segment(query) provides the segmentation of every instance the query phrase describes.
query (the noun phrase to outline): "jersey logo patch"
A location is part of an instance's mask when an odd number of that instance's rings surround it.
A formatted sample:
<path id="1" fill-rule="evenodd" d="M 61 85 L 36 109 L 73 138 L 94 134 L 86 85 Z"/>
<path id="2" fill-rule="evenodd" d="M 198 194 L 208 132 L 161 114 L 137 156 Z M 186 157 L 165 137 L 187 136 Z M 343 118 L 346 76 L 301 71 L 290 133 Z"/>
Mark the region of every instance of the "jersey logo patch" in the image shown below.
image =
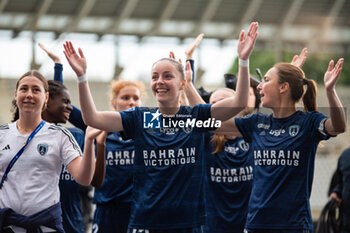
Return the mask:
<path id="1" fill-rule="evenodd" d="M 293 125 L 289 127 L 288 131 L 290 136 L 294 137 L 295 136 L 299 133 L 300 127 L 299 125 Z"/>
<path id="2" fill-rule="evenodd" d="M 156 112 L 144 112 L 143 119 L 143 125 L 145 129 L 150 128 L 161 128 L 160 121 L 159 117 L 161 114 L 158 109 Z"/>
<path id="3" fill-rule="evenodd" d="M 10 150 L 10 145 L 9 144 L 5 146 L 2 150 Z"/>
<path id="4" fill-rule="evenodd" d="M 192 131 L 192 127 L 190 126 L 185 127 L 187 126 L 183 127 L 183 131 L 188 134 L 189 133 Z"/>
<path id="5" fill-rule="evenodd" d="M 48 150 L 48 145 L 46 144 L 38 144 L 37 147 L 37 149 L 40 155 L 44 156 L 47 152 Z"/>
<path id="6" fill-rule="evenodd" d="M 243 140 L 242 139 L 239 143 L 239 147 L 244 151 L 248 151 L 249 149 L 249 144 Z"/>

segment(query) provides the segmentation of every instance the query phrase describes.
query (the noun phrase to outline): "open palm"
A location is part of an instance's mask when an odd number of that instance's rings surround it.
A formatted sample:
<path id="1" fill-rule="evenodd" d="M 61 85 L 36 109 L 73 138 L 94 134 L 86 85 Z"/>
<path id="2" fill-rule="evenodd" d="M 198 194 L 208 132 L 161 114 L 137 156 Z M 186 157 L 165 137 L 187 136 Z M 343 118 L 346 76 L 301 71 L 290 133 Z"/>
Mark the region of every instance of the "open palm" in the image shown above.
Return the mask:
<path id="1" fill-rule="evenodd" d="M 335 85 L 337 81 L 339 78 L 344 60 L 343 58 L 340 58 L 335 66 L 334 67 L 334 62 L 332 59 L 329 63 L 328 69 L 327 70 L 324 76 L 324 83 L 326 90 L 331 90 L 335 88 Z"/>
<path id="2" fill-rule="evenodd" d="M 243 60 L 247 60 L 249 57 L 254 47 L 258 33 L 257 31 L 258 29 L 258 23 L 256 22 L 251 23 L 251 24 L 246 37 L 245 36 L 244 30 L 242 30 L 239 37 L 238 48 L 238 54 L 239 58 Z"/>
<path id="3" fill-rule="evenodd" d="M 85 74 L 86 73 L 87 63 L 86 65 L 86 60 L 82 51 L 80 48 L 78 50 L 79 54 L 77 53 L 76 52 L 71 42 L 69 41 L 65 41 L 67 42 L 63 45 L 64 47 L 64 51 L 63 51 L 68 61 L 68 62 L 77 75 L 79 77 Z"/>
<path id="4" fill-rule="evenodd" d="M 193 53 L 195 50 L 199 45 L 204 36 L 204 34 L 202 33 L 200 34 L 199 34 L 193 42 L 186 48 L 185 52 L 186 58 L 187 60 L 192 59 L 193 59 Z"/>
<path id="5" fill-rule="evenodd" d="M 292 60 L 291 64 L 300 68 L 302 68 L 303 64 L 304 64 L 307 57 L 308 52 L 307 48 L 303 48 L 300 54 L 301 55 L 295 55 Z"/>

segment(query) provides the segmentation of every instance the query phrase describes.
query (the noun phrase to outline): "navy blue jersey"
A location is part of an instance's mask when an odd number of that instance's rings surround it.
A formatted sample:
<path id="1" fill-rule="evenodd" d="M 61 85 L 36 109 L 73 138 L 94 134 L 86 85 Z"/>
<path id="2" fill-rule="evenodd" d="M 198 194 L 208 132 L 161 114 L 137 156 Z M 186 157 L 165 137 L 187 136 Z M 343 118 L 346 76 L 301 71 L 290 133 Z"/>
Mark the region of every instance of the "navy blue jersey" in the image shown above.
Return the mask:
<path id="1" fill-rule="evenodd" d="M 123 140 L 118 132 L 108 133 L 106 140 L 106 172 L 104 182 L 100 188 L 95 188 L 94 203 L 102 204 L 107 203 L 112 201 L 117 202 L 129 203 L 131 202 L 133 179 L 132 169 L 134 158 L 134 144 L 133 140 Z"/>
<path id="2" fill-rule="evenodd" d="M 248 211 L 248 204 L 252 186 L 253 178 L 253 151 L 250 145 L 241 138 L 230 139 L 224 144 L 223 151 L 212 155 L 215 148 L 213 144 L 208 141 L 207 144 L 210 144 L 210 150 L 206 155 L 206 177 L 205 194 L 206 216 L 205 231 L 213 233 L 236 232 L 243 232 Z"/>
<path id="3" fill-rule="evenodd" d="M 309 199 L 311 192 L 314 170 L 314 161 L 317 147 L 320 140 L 324 140 L 329 138 L 324 129 L 324 124 L 326 116 L 317 112 L 304 112 L 298 111 L 288 117 L 284 118 L 275 118 L 271 115 L 265 115 L 260 113 L 241 118 L 235 120 L 237 127 L 247 142 L 250 142 L 253 147 L 254 161 L 254 176 L 252 192 L 250 200 L 247 221 L 247 228 L 256 229 L 262 228 L 269 229 L 308 229 L 312 230 L 312 222 Z"/>
<path id="4" fill-rule="evenodd" d="M 60 194 L 60 200 L 62 209 L 63 225 L 66 232 L 80 233 L 84 233 L 84 226 L 82 213 L 81 208 L 79 190 L 79 186 L 65 167 L 63 167 L 61 172 L 59 184 Z M 81 148 L 84 148 L 84 132 L 77 128 L 67 128 L 72 134 L 78 143 Z"/>
<path id="5" fill-rule="evenodd" d="M 210 115 L 210 105 L 197 105 L 193 108 L 181 106 L 175 117 L 161 116 L 158 109 L 141 108 L 137 107 L 133 109 L 121 112 L 122 122 L 126 138 L 134 138 L 135 151 L 134 166 L 134 182 L 133 197 L 135 201 L 131 214 L 129 228 L 148 229 L 165 229 L 197 227 L 203 224 L 204 218 L 203 187 L 204 168 L 203 164 L 204 140 L 206 130 L 199 125 L 212 126 Z M 195 123 L 194 127 L 190 124 L 186 124 L 187 120 Z"/>

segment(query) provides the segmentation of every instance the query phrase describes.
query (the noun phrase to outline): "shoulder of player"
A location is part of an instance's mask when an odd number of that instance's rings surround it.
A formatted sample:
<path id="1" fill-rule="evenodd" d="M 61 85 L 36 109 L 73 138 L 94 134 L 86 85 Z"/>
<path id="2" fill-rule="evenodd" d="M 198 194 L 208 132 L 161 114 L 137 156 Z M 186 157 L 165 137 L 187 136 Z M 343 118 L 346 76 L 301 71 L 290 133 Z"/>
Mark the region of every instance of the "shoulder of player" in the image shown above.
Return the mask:
<path id="1" fill-rule="evenodd" d="M 85 134 L 84 131 L 78 128 L 72 127 L 68 128 L 67 129 L 73 134 L 79 134 L 84 135 Z"/>
<path id="2" fill-rule="evenodd" d="M 10 129 L 9 123 L 4 124 L 0 125 L 0 131 L 5 131 Z"/>
<path id="3" fill-rule="evenodd" d="M 47 129 L 53 133 L 61 133 L 67 135 L 71 135 L 71 133 L 67 128 L 63 126 L 50 123 L 49 124 Z"/>

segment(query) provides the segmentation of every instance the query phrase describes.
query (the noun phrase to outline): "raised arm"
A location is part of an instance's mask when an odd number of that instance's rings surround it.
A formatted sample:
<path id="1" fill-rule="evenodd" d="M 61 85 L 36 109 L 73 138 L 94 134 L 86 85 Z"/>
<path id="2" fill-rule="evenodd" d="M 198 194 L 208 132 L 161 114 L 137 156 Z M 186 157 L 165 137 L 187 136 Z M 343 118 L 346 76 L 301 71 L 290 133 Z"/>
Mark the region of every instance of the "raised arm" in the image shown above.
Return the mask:
<path id="1" fill-rule="evenodd" d="M 70 173 L 79 184 L 86 186 L 90 185 L 91 182 L 93 177 L 95 168 L 94 143 L 94 138 L 95 138 L 103 131 L 89 127 L 88 127 L 86 131 L 85 138 L 84 149 L 84 153 L 82 157 L 80 156 L 76 158 L 67 165 L 67 168 Z"/>
<path id="2" fill-rule="evenodd" d="M 193 54 L 196 48 L 198 47 L 204 36 L 204 33 L 200 33 L 193 42 L 186 48 L 185 52 L 186 58 L 186 62 L 189 61 L 191 66 L 192 74 L 192 83 L 194 83 L 195 76 L 194 67 L 194 63 Z"/>
<path id="3" fill-rule="evenodd" d="M 186 59 L 186 72 L 185 74 L 186 84 L 184 92 L 182 94 L 181 98 L 186 100 L 190 106 L 193 106 L 197 104 L 204 104 L 205 102 L 198 93 L 194 85 L 194 65 L 193 54 L 195 50 L 199 45 L 204 36 L 203 32 L 196 37 L 196 38 L 187 48 L 185 51 Z"/>
<path id="4" fill-rule="evenodd" d="M 300 54 L 299 55 L 295 55 L 293 58 L 291 62 L 291 64 L 296 66 L 300 68 L 302 68 L 303 64 L 304 64 L 307 57 L 308 52 L 307 48 L 303 48 Z"/>
<path id="5" fill-rule="evenodd" d="M 50 58 L 55 64 L 62 64 L 60 57 L 57 55 L 48 50 L 42 43 L 38 43 L 38 45 Z"/>
<path id="6" fill-rule="evenodd" d="M 96 137 L 97 151 L 95 167 L 95 169 L 91 185 L 95 187 L 100 188 L 103 184 L 106 171 L 106 162 L 105 153 L 107 132 L 103 131 L 101 134 Z"/>
<path id="7" fill-rule="evenodd" d="M 193 106 L 197 104 L 205 104 L 205 102 L 201 97 L 197 91 L 192 81 L 192 72 L 189 61 L 187 61 L 186 64 L 186 73 L 185 71 L 186 85 L 184 91 L 185 94 L 189 102 L 190 106 Z"/>
<path id="8" fill-rule="evenodd" d="M 328 68 L 324 76 L 324 83 L 329 104 L 330 112 L 330 118 L 326 120 L 325 125 L 325 130 L 331 135 L 337 135 L 346 131 L 346 127 L 345 112 L 342 104 L 336 93 L 335 88 L 336 82 L 337 82 L 341 72 L 344 59 L 340 58 L 334 67 L 334 60 L 330 60 Z"/>
<path id="9" fill-rule="evenodd" d="M 38 45 L 49 57 L 55 64 L 54 67 L 54 80 L 59 82 L 62 83 L 63 83 L 63 78 L 62 74 L 63 68 L 62 63 L 60 57 L 47 49 L 42 43 L 38 43 Z"/>
<path id="10" fill-rule="evenodd" d="M 80 48 L 78 49 L 79 55 L 75 50 L 71 42 L 67 41 L 64 45 L 64 53 L 70 65 L 75 72 L 78 78 L 78 82 L 79 98 L 82 114 L 85 124 L 90 126 L 110 132 L 117 131 L 122 131 L 123 129 L 121 116 L 119 112 L 111 111 L 97 111 L 90 91 L 86 77 L 86 73 L 87 65 L 83 52 Z"/>
<path id="11" fill-rule="evenodd" d="M 223 121 L 225 121 L 231 118 L 237 114 L 246 107 L 248 103 L 250 82 L 249 63 L 249 57 L 254 47 L 258 33 L 258 24 L 258 22 L 251 23 L 249 30 L 246 36 L 243 29 L 241 32 L 239 38 L 238 47 L 239 67 L 238 76 L 238 80 L 236 88 L 236 95 L 233 97 L 227 98 L 212 105 L 211 110 L 211 114 L 213 118 Z"/>
<path id="12" fill-rule="evenodd" d="M 38 45 L 50 58 L 55 64 L 54 67 L 54 80 L 59 82 L 63 84 L 63 74 L 62 76 L 63 69 L 63 65 L 62 65 L 60 57 L 47 49 L 43 44 L 39 43 L 38 44 Z M 77 108 L 73 105 L 72 104 L 73 109 L 69 117 L 68 121 L 74 125 L 76 127 L 84 131 L 85 133 L 86 127 L 87 127 L 83 121 L 83 120 L 80 109 Z"/>

